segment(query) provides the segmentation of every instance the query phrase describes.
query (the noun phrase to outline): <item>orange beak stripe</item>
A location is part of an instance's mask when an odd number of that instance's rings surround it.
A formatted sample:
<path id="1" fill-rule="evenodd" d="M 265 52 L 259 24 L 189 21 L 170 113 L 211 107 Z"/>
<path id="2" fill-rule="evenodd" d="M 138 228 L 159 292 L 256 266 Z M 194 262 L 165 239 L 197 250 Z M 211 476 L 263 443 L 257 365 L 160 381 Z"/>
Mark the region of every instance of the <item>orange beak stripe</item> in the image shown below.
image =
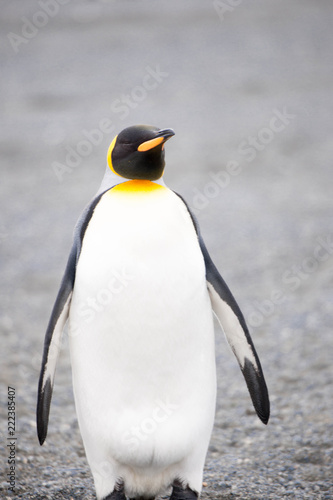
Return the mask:
<path id="1" fill-rule="evenodd" d="M 161 144 L 165 141 L 165 138 L 163 137 L 158 137 L 145 142 L 144 142 L 138 146 L 137 150 L 140 152 L 144 152 L 154 148 L 155 147 Z"/>

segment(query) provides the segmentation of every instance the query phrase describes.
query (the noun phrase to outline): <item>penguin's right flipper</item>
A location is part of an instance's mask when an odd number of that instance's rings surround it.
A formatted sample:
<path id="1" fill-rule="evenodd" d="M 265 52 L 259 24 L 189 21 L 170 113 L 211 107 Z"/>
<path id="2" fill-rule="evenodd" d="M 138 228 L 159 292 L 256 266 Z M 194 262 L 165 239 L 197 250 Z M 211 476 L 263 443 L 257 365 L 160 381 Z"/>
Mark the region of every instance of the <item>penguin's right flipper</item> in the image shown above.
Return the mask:
<path id="1" fill-rule="evenodd" d="M 67 265 L 52 312 L 45 336 L 44 347 L 41 369 L 38 388 L 37 413 L 37 432 L 39 441 L 41 446 L 46 439 L 53 386 L 57 360 L 61 345 L 62 336 L 64 327 L 69 315 L 71 300 L 75 281 L 76 267 L 80 254 L 84 235 L 95 208 L 102 197 L 112 187 L 97 195 L 87 207 L 82 214 L 76 226 L 74 234 L 74 242 L 70 254 Z"/>
<path id="2" fill-rule="evenodd" d="M 48 424 L 50 407 L 52 395 L 55 372 L 57 360 L 61 345 L 63 330 L 69 314 L 70 304 L 74 285 L 77 251 L 75 243 L 72 248 L 58 294 L 54 305 L 45 336 L 43 357 L 38 388 L 37 413 L 37 432 L 39 441 L 41 446 L 46 439 Z"/>

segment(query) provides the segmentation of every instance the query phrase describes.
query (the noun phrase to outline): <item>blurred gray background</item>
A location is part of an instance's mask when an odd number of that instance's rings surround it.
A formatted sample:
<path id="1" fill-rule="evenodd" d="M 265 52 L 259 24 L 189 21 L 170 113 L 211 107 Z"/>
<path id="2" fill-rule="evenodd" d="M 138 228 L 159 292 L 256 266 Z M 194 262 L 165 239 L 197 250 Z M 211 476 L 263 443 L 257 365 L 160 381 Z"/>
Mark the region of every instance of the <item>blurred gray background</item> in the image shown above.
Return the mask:
<path id="1" fill-rule="evenodd" d="M 232 0 L 218 1 L 136 0 L 12 0 L 1 4 L 0 84 L 1 120 L 0 146 L 1 164 L 0 264 L 1 268 L 0 471 L 1 498 L 95 499 L 93 486 L 76 421 L 66 338 L 57 372 L 48 439 L 42 449 L 37 443 L 35 420 L 36 390 L 44 333 L 70 248 L 73 227 L 82 209 L 96 192 L 104 173 L 107 148 L 115 134 L 129 125 L 141 123 L 174 128 L 176 136 L 167 144 L 165 182 L 183 196 L 197 215 L 207 247 L 242 308 L 262 362 L 271 397 L 272 419 L 266 428 L 256 419 L 240 371 L 217 327 L 218 395 L 216 422 L 205 470 L 203 498 L 275 499 L 280 498 L 333 499 L 332 476 L 333 381 L 332 312 L 333 235 L 332 220 L 333 6 L 331 0 L 310 1 Z M 7 491 L 7 385 L 16 388 L 18 450 L 16 495 Z"/>

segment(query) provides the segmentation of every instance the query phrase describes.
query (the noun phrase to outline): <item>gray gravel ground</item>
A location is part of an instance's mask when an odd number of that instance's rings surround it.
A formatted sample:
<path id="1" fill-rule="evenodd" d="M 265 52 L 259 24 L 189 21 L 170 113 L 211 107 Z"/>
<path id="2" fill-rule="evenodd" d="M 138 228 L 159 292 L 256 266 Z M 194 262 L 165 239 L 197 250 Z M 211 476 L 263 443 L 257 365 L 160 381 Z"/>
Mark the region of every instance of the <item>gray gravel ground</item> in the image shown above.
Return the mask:
<path id="1" fill-rule="evenodd" d="M 271 397 L 272 417 L 267 428 L 255 417 L 240 371 L 217 327 L 218 396 L 216 420 L 205 469 L 203 499 L 333 499 L 332 477 L 333 379 L 332 317 L 333 233 L 332 223 L 333 5 L 331 0 L 231 1 L 163 1 L 12 0 L 1 5 L 0 83 L 1 115 L 0 135 L 2 208 L 0 216 L 1 288 L 0 454 L 0 498 L 94 500 L 95 495 L 76 420 L 66 339 L 58 368 L 47 443 L 41 448 L 37 442 L 35 420 L 36 389 L 44 332 L 70 247 L 72 230 L 79 213 L 97 189 L 104 171 L 106 150 L 114 134 L 126 126 L 143 122 L 176 129 L 176 137 L 167 145 L 166 183 L 185 197 L 197 214 L 205 240 L 215 261 L 239 301 L 249 325 L 263 365 Z M 14 495 L 8 489 L 7 386 L 16 389 L 16 489 Z"/>

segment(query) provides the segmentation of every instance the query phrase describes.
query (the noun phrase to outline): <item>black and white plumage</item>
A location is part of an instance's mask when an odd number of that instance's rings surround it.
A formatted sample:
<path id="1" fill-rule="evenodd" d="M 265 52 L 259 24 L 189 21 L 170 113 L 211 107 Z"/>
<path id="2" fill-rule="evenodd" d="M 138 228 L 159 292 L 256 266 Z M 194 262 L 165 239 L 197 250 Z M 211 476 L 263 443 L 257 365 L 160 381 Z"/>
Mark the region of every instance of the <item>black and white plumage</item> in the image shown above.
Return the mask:
<path id="1" fill-rule="evenodd" d="M 162 178 L 164 167 L 164 144 L 174 133 L 169 129 L 160 130 L 154 127 L 138 126 L 126 129 L 116 137 L 109 148 L 107 171 L 99 192 L 83 213 L 76 227 L 73 246 L 46 333 L 42 366 L 38 390 L 37 425 L 39 441 L 43 443 L 46 437 L 56 364 L 64 326 L 68 318 L 75 402 L 87 458 L 93 474 L 98 499 L 141 498 L 153 498 L 173 485 L 172 500 L 196 497 L 201 491 L 203 468 L 214 419 L 216 393 L 213 312 L 217 317 L 241 368 L 256 411 L 262 422 L 267 423 L 269 416 L 269 398 L 261 366 L 243 316 L 233 296 L 211 259 L 200 234 L 198 224 L 184 200 L 165 186 Z"/>

